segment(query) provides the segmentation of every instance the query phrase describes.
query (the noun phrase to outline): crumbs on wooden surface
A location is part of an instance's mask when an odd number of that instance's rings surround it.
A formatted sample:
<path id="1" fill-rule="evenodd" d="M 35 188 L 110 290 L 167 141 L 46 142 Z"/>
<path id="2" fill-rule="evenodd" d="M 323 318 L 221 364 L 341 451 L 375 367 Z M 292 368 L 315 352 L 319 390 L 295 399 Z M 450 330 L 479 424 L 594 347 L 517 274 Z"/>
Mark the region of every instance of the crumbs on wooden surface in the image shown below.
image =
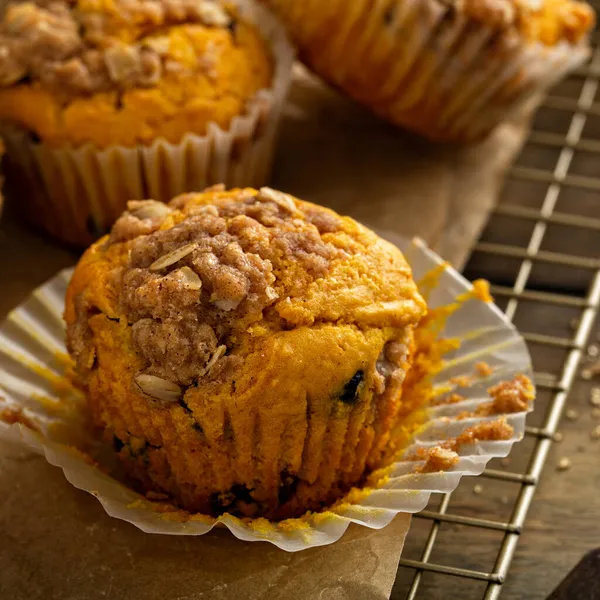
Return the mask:
<path id="1" fill-rule="evenodd" d="M 557 464 L 557 470 L 561 471 L 565 471 L 571 468 L 572 464 L 572 462 L 570 458 L 564 457 L 565 458 L 561 458 Z"/>

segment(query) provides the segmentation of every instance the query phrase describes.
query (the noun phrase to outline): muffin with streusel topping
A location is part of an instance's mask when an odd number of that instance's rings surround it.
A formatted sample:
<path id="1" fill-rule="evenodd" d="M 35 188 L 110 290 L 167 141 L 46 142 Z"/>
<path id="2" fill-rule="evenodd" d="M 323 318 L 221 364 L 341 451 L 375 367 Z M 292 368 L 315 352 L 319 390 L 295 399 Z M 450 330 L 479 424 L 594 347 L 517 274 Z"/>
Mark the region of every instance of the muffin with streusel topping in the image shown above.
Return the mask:
<path id="1" fill-rule="evenodd" d="M 285 35 L 266 9 L 249 0 L 238 0 L 226 5 L 217 0 L 43 0 L 9 3 L 0 24 L 0 48 L 4 56 L 0 66 L 0 119 L 6 132 L 7 148 L 23 207 L 35 224 L 68 243 L 86 245 L 109 228 L 131 198 L 148 197 L 165 201 L 178 194 L 225 181 L 232 185 L 264 182 L 268 170 L 280 108 L 288 86 L 293 55 Z"/>
<path id="2" fill-rule="evenodd" d="M 447 0 L 327 0 L 263 0 L 280 17 L 298 46 L 300 57 L 318 74 L 389 121 L 439 141 L 472 141 L 486 136 L 505 118 L 519 109 L 531 98 L 546 90 L 568 72 L 583 62 L 589 54 L 589 33 L 594 26 L 595 14 L 592 6 L 581 0 L 465 0 L 460 2 Z"/>
<path id="3" fill-rule="evenodd" d="M 215 515 L 227 512 L 241 516 L 286 518 L 328 506 L 380 464 L 402 417 L 402 382 L 412 360 L 413 330 L 426 310 L 401 251 L 349 218 L 268 188 L 225 190 L 218 188 L 177 197 L 167 205 L 151 201 L 132 201 L 109 235 L 92 246 L 78 264 L 66 295 L 67 345 L 87 395 L 92 420 L 112 444 L 140 491 L 169 499 L 187 510 Z"/>

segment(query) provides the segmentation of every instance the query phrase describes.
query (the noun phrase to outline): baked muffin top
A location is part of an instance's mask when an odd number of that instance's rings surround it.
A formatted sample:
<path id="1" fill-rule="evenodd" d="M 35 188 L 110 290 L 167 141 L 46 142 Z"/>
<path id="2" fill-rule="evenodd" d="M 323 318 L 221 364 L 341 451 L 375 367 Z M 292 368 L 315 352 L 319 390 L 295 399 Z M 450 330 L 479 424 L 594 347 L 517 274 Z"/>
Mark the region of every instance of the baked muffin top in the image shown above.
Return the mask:
<path id="1" fill-rule="evenodd" d="M 170 30 L 193 24 L 222 30 L 226 38 L 234 31 L 235 19 L 215 0 L 38 0 L 9 4 L 0 26 L 0 46 L 3 58 L 0 70 L 0 85 L 7 86 L 24 81 L 28 83 L 38 81 L 58 91 L 89 94 L 116 88 L 150 87 L 156 84 L 164 72 L 188 70 L 210 70 L 212 61 L 216 61 L 217 47 L 212 47 L 212 56 L 186 56 L 190 50 L 181 39 L 179 47 Z"/>
<path id="2" fill-rule="evenodd" d="M 79 145 L 89 141 L 102 148 L 111 144 L 130 145 L 151 142 L 157 135 L 177 143 L 186 132 L 204 134 L 209 121 L 226 128 L 233 117 L 244 112 L 246 104 L 259 89 L 268 88 L 273 76 L 273 63 L 270 50 L 254 26 L 239 19 L 233 10 L 226 8 L 217 0 L 38 0 L 34 2 L 15 2 L 8 4 L 0 26 L 0 118 L 22 125 L 49 143 Z"/>
<path id="3" fill-rule="evenodd" d="M 552 46 L 562 41 L 575 44 L 582 40 L 595 24 L 595 12 L 588 3 L 578 0 L 441 0 L 445 4 L 451 6 L 458 14 L 462 14 L 495 30 L 511 30 L 517 32 L 530 41 Z"/>
<path id="4" fill-rule="evenodd" d="M 317 327 L 323 324 L 351 324 L 357 327 L 401 329 L 416 324 L 425 312 L 425 304 L 418 292 L 409 267 L 400 251 L 351 219 L 269 188 L 225 191 L 217 188 L 200 194 L 185 194 L 165 205 L 151 201 L 131 202 L 128 210 L 115 224 L 111 234 L 87 250 L 69 288 L 68 311 L 70 349 L 82 373 L 95 362 L 86 339 L 88 316 L 99 313 L 130 325 L 135 349 L 148 365 L 146 374 L 185 386 L 211 369 L 227 370 L 227 361 L 240 360 L 246 346 L 254 345 L 259 337 L 304 326 Z"/>

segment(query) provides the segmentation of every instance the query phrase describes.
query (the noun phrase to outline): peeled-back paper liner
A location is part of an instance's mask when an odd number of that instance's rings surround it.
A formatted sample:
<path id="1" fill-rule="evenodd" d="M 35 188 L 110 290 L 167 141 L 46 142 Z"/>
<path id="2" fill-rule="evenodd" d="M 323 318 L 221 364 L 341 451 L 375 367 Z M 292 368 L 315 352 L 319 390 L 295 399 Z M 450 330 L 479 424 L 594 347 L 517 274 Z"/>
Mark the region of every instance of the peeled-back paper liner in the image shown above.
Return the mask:
<path id="1" fill-rule="evenodd" d="M 96 496 L 110 515 L 129 522 L 146 532 L 181 535 L 203 535 L 220 522 L 241 540 L 270 542 L 289 552 L 336 542 L 352 522 L 374 529 L 386 527 L 398 513 L 416 513 L 425 507 L 432 493 L 453 491 L 463 476 L 480 474 L 492 457 L 506 457 L 514 443 L 523 437 L 526 412 L 506 415 L 507 422 L 515 429 L 512 438 L 501 441 L 484 441 L 461 447 L 459 463 L 448 471 L 435 473 L 415 473 L 423 461 L 399 459 L 387 470 L 389 477 L 351 503 L 341 503 L 327 512 L 306 515 L 293 526 L 260 520 L 246 522 L 226 514 L 216 519 L 194 514 L 184 521 L 172 518 L 175 513 L 159 513 L 141 496 L 86 461 L 86 455 L 72 449 L 82 447 L 87 430 L 76 405 L 84 400 L 76 393 L 65 393 L 64 385 L 59 397 L 56 390 L 63 380 L 64 327 L 62 319 L 65 292 L 72 270 L 66 270 L 35 291 L 28 301 L 11 313 L 0 331 L 0 392 L 5 407 L 19 407 L 41 429 L 40 434 L 19 423 L 10 424 L 0 421 L 0 437 L 23 442 L 46 457 L 51 464 L 59 466 L 71 484 Z M 493 369 L 492 375 L 480 383 L 461 390 L 466 399 L 462 402 L 431 407 L 428 412 L 429 422 L 416 435 L 403 455 L 410 456 L 420 448 L 429 447 L 456 436 L 479 422 L 496 419 L 500 416 L 464 418 L 464 413 L 490 400 L 485 390 L 495 383 L 523 374 L 531 376 L 530 360 L 525 342 L 495 305 L 471 299 L 449 318 L 441 335 L 463 340 L 460 348 L 446 358 L 444 367 L 434 381 L 441 386 L 457 376 L 474 374 L 474 364 L 484 361 Z M 472 286 L 458 273 L 447 265 L 429 299 L 429 307 L 446 306 Z M 398 243 L 412 267 L 416 281 L 444 262 L 419 240 Z M 60 410 L 72 403 L 71 410 Z M 452 419 L 462 413 L 460 420 Z"/>
<path id="2" fill-rule="evenodd" d="M 272 88 L 258 91 L 248 102 L 244 114 L 234 117 L 227 130 L 211 122 L 205 135 L 188 134 L 176 145 L 159 138 L 148 146 L 125 147 L 116 146 L 101 150 L 89 144 L 79 148 L 53 148 L 45 144 L 33 142 L 28 132 L 12 125 L 3 125 L 2 132 L 10 159 L 9 182 L 22 203 L 26 215 L 35 225 L 68 243 L 84 246 L 106 231 L 125 209 L 127 200 L 150 198 L 166 202 L 180 193 L 197 191 L 222 182 L 228 187 L 259 187 L 267 182 L 270 173 L 279 121 L 290 84 L 295 53 L 287 38 L 283 28 L 267 9 L 252 0 L 233 0 L 241 18 L 255 25 L 269 45 L 275 62 Z"/>
<path id="3" fill-rule="evenodd" d="M 471 141 L 483 137 L 499 123 L 519 109 L 530 98 L 546 90 L 589 57 L 587 41 L 574 44 L 562 41 L 553 46 L 527 40 L 511 28 L 502 33 L 461 13 L 461 8 L 435 0 L 397 0 L 394 4 L 381 0 L 354 0 L 351 14 L 340 2 L 332 1 L 329 11 L 321 6 L 301 12 L 288 0 L 270 0 L 270 4 L 277 10 L 300 42 L 301 48 L 314 70 L 394 122 L 405 125 L 435 139 Z M 337 25 L 327 38 L 311 34 L 325 27 L 326 19 L 336 10 L 340 13 Z M 386 71 L 381 84 L 369 78 L 369 68 L 380 75 L 385 65 Z"/>

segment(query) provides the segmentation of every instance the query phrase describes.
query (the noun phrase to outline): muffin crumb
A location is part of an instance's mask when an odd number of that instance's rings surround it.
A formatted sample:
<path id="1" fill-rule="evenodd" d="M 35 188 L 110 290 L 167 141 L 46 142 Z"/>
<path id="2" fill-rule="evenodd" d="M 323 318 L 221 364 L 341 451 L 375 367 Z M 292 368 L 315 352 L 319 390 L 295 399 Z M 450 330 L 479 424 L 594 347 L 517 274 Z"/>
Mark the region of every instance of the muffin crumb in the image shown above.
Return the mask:
<path id="1" fill-rule="evenodd" d="M 455 451 L 439 446 L 437 446 L 430 449 L 427 453 L 427 457 L 424 465 L 418 469 L 418 472 L 425 473 L 431 473 L 444 471 L 448 471 L 459 462 L 459 456 Z"/>

